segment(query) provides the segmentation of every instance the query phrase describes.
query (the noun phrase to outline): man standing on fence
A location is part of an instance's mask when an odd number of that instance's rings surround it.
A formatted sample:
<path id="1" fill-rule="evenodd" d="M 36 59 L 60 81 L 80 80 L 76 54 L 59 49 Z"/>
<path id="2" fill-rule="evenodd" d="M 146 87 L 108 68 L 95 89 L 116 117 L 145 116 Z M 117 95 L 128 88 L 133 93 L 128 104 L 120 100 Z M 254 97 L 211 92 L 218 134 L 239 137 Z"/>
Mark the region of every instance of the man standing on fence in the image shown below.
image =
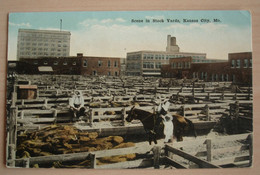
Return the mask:
<path id="1" fill-rule="evenodd" d="M 82 93 L 80 91 L 76 90 L 74 93 L 74 95 L 69 100 L 70 109 L 73 111 L 73 119 L 78 118 L 78 119 L 83 116 L 85 116 L 85 110 L 86 110 L 84 106 L 84 99 Z"/>

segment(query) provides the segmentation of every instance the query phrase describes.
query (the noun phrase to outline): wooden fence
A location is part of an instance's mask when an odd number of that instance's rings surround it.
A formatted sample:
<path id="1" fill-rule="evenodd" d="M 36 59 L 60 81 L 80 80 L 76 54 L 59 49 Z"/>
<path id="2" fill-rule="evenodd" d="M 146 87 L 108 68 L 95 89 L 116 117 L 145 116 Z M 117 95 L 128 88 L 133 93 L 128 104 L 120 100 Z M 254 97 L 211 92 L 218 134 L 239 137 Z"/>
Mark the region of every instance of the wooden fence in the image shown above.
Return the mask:
<path id="1" fill-rule="evenodd" d="M 174 147 L 168 144 L 155 146 L 149 145 L 139 145 L 134 147 L 88 152 L 75 153 L 69 154 L 45 156 L 16 159 L 15 158 L 7 160 L 9 166 L 14 167 L 32 167 L 36 164 L 40 167 L 45 164 L 52 164 L 55 162 L 65 163 L 71 162 L 72 166 L 74 161 L 75 162 L 90 160 L 90 165 L 84 168 L 102 169 L 143 168 L 151 167 L 158 168 L 162 168 L 166 165 L 175 168 L 214 168 L 238 166 L 252 166 L 252 135 L 248 134 L 241 134 L 239 135 L 223 136 L 217 139 L 198 139 L 191 141 L 186 141 L 174 143 Z M 129 161 L 109 164 L 101 165 L 96 164 L 98 158 L 117 156 L 127 154 L 136 154 L 143 155 L 141 159 L 137 159 Z M 191 147 L 202 147 L 204 146 L 205 151 L 193 152 L 187 151 L 186 148 Z M 197 166 L 180 163 L 176 156 L 181 157 L 187 161 L 195 163 Z M 229 142 L 239 142 L 244 143 L 234 146 L 224 147 Z M 222 145 L 222 147 L 215 149 L 216 145 Z M 231 156 L 223 156 L 222 159 L 220 155 L 227 155 L 227 153 Z"/>

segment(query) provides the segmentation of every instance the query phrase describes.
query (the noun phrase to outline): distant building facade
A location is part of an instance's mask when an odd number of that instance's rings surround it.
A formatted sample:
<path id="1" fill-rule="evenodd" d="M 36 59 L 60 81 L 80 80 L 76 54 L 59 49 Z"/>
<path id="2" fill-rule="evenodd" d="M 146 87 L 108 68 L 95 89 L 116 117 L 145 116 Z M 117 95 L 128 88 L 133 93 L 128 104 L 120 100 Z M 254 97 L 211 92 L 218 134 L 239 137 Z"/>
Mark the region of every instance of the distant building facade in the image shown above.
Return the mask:
<path id="1" fill-rule="evenodd" d="M 161 70 L 162 77 L 168 77 L 181 79 L 182 78 L 189 78 L 187 79 L 195 78 L 206 81 L 231 81 L 235 83 L 242 84 L 252 84 L 252 52 L 244 52 L 242 53 L 230 53 L 227 60 L 223 62 L 201 63 L 195 63 L 192 61 L 192 57 L 170 59 L 168 65 L 164 65 Z"/>
<path id="2" fill-rule="evenodd" d="M 62 31 L 46 30 L 24 29 L 19 29 L 18 33 L 17 48 L 17 59 L 24 58 L 28 58 L 49 57 L 68 57 L 70 54 L 70 39 L 71 33 L 68 31 Z"/>
<path id="3" fill-rule="evenodd" d="M 19 74 L 46 74 L 44 73 L 53 74 L 59 74 L 82 75 L 100 75 L 115 76 L 119 76 L 121 69 L 120 62 L 120 58 L 108 57 L 101 57 L 83 56 L 83 54 L 77 54 L 77 56 L 65 57 L 44 57 L 35 59 L 33 58 L 23 58 L 18 62 L 17 69 Z"/>
<path id="4" fill-rule="evenodd" d="M 166 65 L 169 64 L 169 59 L 176 58 L 190 57 L 192 58 L 192 62 L 218 62 L 223 60 L 220 60 L 206 59 L 206 53 L 198 53 L 180 52 L 180 48 L 179 47 L 176 43 L 176 39 L 175 37 L 171 37 L 171 35 L 167 35 L 167 42 L 166 51 L 143 51 L 131 52 L 127 53 L 127 57 L 126 72 L 127 75 L 140 76 L 161 76 L 161 69 L 162 65 Z"/>

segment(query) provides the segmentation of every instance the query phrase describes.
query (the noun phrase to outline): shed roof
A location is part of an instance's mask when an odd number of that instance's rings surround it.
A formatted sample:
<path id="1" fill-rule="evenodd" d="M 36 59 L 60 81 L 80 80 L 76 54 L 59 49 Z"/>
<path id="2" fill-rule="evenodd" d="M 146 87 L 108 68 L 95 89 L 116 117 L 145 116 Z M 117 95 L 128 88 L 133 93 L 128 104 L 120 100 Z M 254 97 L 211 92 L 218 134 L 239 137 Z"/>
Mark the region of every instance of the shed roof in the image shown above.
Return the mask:
<path id="1" fill-rule="evenodd" d="M 39 66 L 38 69 L 40 72 L 52 72 L 53 70 L 51 66 Z"/>
<path id="2" fill-rule="evenodd" d="M 37 85 L 18 85 L 19 89 L 37 89 Z"/>

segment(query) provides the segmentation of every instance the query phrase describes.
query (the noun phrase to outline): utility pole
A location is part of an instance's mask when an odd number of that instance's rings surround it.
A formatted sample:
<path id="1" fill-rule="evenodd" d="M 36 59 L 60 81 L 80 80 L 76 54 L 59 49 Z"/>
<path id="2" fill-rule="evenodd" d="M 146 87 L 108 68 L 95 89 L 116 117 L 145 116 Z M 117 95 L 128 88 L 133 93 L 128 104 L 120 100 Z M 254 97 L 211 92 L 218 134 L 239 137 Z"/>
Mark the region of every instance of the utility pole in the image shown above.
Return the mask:
<path id="1" fill-rule="evenodd" d="M 62 31 L 62 19 L 60 19 L 60 31 Z"/>

